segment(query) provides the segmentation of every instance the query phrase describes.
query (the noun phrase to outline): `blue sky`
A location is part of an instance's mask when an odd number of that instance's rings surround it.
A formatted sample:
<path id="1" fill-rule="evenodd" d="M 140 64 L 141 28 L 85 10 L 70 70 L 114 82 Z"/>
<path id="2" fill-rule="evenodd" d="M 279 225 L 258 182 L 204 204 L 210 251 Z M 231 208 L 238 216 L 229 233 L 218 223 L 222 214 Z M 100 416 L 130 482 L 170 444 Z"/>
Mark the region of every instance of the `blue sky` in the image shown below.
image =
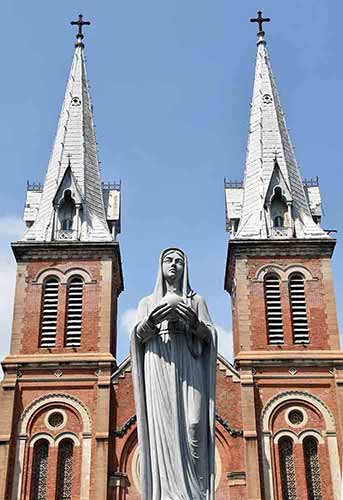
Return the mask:
<path id="1" fill-rule="evenodd" d="M 20 221 L 24 205 L 26 180 L 43 181 L 55 132 L 72 56 L 75 29 L 68 24 L 81 12 L 93 25 L 85 30 L 86 55 L 104 180 L 122 180 L 122 233 L 120 237 L 125 287 L 119 302 L 119 361 L 128 353 L 128 330 L 138 300 L 152 290 L 156 276 L 157 260 L 160 250 L 169 245 L 178 245 L 189 254 L 192 287 L 206 297 L 213 319 L 220 329 L 220 350 L 230 357 L 231 347 L 231 325 L 230 300 L 223 287 L 228 236 L 225 232 L 223 178 L 238 179 L 242 178 L 256 50 L 256 26 L 248 22 L 260 7 L 272 20 L 266 28 L 269 53 L 294 146 L 303 177 L 319 175 L 325 214 L 323 227 L 338 229 L 338 242 L 333 262 L 339 319 L 342 325 L 343 288 L 342 211 L 342 87 L 341 20 L 343 16 L 343 4 L 337 0 L 245 2 L 178 0 L 172 2 L 127 0 L 122 2 L 60 0 L 56 2 L 37 0 L 33 2 L 3 0 L 1 32 L 2 62 L 0 131 L 2 176 L 0 203 L 0 355 L 8 351 L 10 331 L 15 264 L 9 249 L 9 242 L 21 236 L 22 228 Z"/>

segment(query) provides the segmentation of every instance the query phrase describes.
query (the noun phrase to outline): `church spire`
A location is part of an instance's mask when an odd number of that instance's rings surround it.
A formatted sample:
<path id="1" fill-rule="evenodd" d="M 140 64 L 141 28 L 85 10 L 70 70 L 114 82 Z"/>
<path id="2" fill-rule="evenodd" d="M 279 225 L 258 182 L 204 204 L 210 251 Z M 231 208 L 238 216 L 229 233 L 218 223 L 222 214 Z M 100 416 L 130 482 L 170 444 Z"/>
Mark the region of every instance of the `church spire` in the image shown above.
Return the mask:
<path id="1" fill-rule="evenodd" d="M 54 143 L 44 184 L 37 207 L 38 211 L 33 221 L 26 220 L 29 227 L 24 236 L 23 240 L 49 241 L 63 239 L 86 241 L 111 241 L 112 237 L 108 225 L 105 210 L 92 108 L 89 92 L 86 70 L 82 27 L 91 24 L 80 15 L 78 20 L 70 23 L 78 26 L 75 49 Z"/>
<path id="2" fill-rule="evenodd" d="M 266 47 L 265 34 L 263 30 L 263 22 L 270 22 L 269 18 L 262 18 L 262 12 L 258 12 L 258 17 L 250 20 L 259 24 L 257 36 L 257 54 L 254 83 L 250 115 L 249 130 L 243 185 L 234 187 L 231 182 L 226 184 L 228 225 L 233 237 L 243 239 L 290 238 L 309 238 L 328 237 L 316 222 L 311 204 L 314 191 L 320 206 L 320 198 L 318 186 L 304 187 L 286 124 Z"/>

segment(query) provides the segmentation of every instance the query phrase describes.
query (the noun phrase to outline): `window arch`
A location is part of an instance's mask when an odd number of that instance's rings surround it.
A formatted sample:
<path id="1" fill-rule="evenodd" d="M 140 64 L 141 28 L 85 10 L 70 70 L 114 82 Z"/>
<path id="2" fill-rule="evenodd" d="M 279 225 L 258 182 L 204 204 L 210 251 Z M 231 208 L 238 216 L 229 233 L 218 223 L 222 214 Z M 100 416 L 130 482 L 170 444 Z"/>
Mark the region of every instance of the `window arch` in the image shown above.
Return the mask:
<path id="1" fill-rule="evenodd" d="M 294 463 L 293 444 L 292 438 L 284 436 L 279 439 L 279 454 L 280 466 L 281 478 L 282 496 L 283 500 L 297 500 L 296 484 L 295 469 Z"/>
<path id="2" fill-rule="evenodd" d="M 73 458 L 74 444 L 71 439 L 65 439 L 60 442 L 58 450 L 58 456 L 56 484 L 56 500 L 71 500 L 72 496 L 73 463 Z"/>
<path id="3" fill-rule="evenodd" d="M 80 347 L 81 343 L 82 320 L 83 298 L 84 279 L 80 276 L 73 276 L 68 283 L 67 300 L 67 311 L 66 326 L 65 347 Z"/>
<path id="4" fill-rule="evenodd" d="M 304 281 L 303 275 L 299 273 L 293 273 L 289 279 L 289 289 L 291 312 L 292 317 L 293 339 L 295 344 L 305 343 L 309 343 L 309 332 L 307 316 L 305 292 Z"/>
<path id="5" fill-rule="evenodd" d="M 318 456 L 318 441 L 313 436 L 309 436 L 304 439 L 303 445 L 303 449 L 305 468 L 306 479 L 307 489 L 307 496 L 308 500 L 322 500 L 319 459 Z"/>
<path id="6" fill-rule="evenodd" d="M 282 309 L 281 306 L 280 283 L 280 277 L 276 274 L 267 274 L 264 280 L 264 287 L 266 310 L 268 333 L 268 340 L 270 344 L 279 344 L 284 342 L 283 335 Z"/>
<path id="7" fill-rule="evenodd" d="M 42 309 L 41 318 L 40 347 L 45 347 L 50 348 L 55 346 L 56 340 L 57 322 L 58 304 L 59 282 L 55 276 L 46 279 L 43 286 Z"/>
<path id="8" fill-rule="evenodd" d="M 46 500 L 47 486 L 48 460 L 49 449 L 49 445 L 48 441 L 44 439 L 39 439 L 35 444 L 33 450 L 32 476 L 31 485 L 31 492 L 30 496 L 31 500 Z"/>

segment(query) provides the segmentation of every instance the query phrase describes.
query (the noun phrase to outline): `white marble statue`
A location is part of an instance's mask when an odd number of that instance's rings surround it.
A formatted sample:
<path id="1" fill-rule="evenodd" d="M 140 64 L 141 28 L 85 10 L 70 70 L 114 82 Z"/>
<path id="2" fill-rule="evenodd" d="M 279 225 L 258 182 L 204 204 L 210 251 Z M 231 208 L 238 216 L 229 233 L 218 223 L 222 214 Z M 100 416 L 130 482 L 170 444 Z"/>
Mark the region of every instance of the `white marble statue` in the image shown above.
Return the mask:
<path id="1" fill-rule="evenodd" d="M 138 308 L 137 321 L 131 336 L 131 350 L 140 453 L 140 475 L 143 500 L 214 500 L 214 450 L 216 343 L 216 332 L 212 324 L 204 299 L 189 288 L 187 256 L 178 248 L 169 248 L 161 253 L 154 293 L 142 299 Z"/>

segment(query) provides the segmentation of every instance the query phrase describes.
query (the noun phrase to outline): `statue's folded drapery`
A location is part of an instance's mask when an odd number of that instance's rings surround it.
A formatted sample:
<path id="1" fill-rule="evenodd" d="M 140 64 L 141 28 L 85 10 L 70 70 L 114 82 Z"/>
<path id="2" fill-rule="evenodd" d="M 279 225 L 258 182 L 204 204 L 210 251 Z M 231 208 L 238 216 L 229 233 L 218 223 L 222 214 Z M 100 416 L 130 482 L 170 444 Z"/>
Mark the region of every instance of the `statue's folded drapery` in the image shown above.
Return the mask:
<path id="1" fill-rule="evenodd" d="M 184 302 L 191 307 L 198 317 L 197 331 L 192 331 L 190 325 L 180 319 L 176 319 L 163 321 L 151 336 L 142 337 L 141 332 L 146 332 L 146 323 L 151 312 L 163 298 L 163 278 L 160 271 L 154 294 L 142 299 L 138 307 L 137 322 L 131 337 L 131 349 L 140 450 L 140 461 L 142 500 L 210 500 L 214 498 L 214 453 L 216 333 L 211 321 L 205 301 L 189 288 L 187 268 L 185 268 L 184 276 L 183 295 Z"/>

